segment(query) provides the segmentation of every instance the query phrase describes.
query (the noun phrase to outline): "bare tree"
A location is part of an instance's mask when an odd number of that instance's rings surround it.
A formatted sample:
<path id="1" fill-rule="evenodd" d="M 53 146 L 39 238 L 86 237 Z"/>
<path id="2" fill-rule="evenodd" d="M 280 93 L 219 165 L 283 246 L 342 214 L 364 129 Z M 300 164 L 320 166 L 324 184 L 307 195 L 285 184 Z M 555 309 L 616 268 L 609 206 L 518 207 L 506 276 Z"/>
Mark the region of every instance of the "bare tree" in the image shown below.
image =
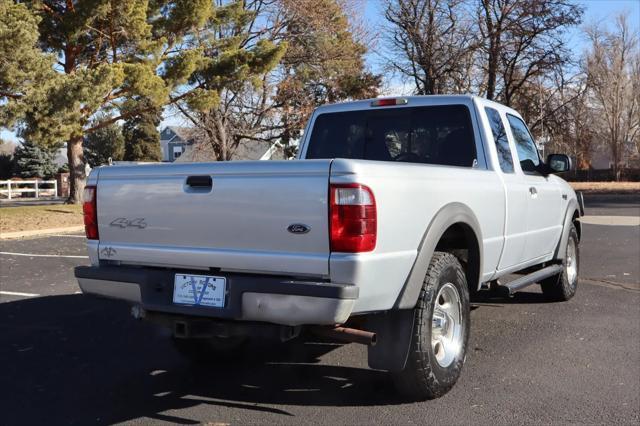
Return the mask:
<path id="1" fill-rule="evenodd" d="M 540 136 L 543 132 L 547 138 L 549 152 L 563 152 L 573 156 L 579 169 L 591 169 L 591 160 L 595 145 L 594 130 L 597 124 L 593 107 L 589 102 L 586 81 L 586 76 L 583 72 L 565 79 L 563 70 L 559 70 L 555 83 L 548 87 L 543 88 L 540 101 L 541 108 L 538 119 L 530 122 L 532 131 Z"/>
<path id="2" fill-rule="evenodd" d="M 236 152 L 242 143 L 264 142 L 273 143 L 279 139 L 282 132 L 282 126 L 278 121 L 277 106 L 269 100 L 273 95 L 273 86 L 267 82 L 269 77 L 265 74 L 260 85 L 256 86 L 247 84 L 234 90 L 226 90 L 217 107 L 205 112 L 194 112 L 185 107 L 180 107 L 181 112 L 195 127 L 192 136 L 194 142 L 192 160 L 204 161 L 209 160 L 225 161 L 233 159 Z"/>
<path id="3" fill-rule="evenodd" d="M 597 135 L 605 142 L 610 152 L 615 179 L 619 181 L 621 162 L 625 155 L 625 150 L 634 145 L 638 149 L 640 134 L 640 53 L 638 49 L 638 38 L 629 28 L 626 15 L 618 15 L 615 28 L 611 31 L 594 26 L 588 29 L 587 33 L 591 42 L 591 48 L 584 63 L 588 79 L 588 85 L 591 101 L 595 105 L 598 116 L 602 118 L 603 125 Z"/>
<path id="4" fill-rule="evenodd" d="M 387 0 L 385 16 L 392 30 L 388 41 L 391 52 L 389 62 L 392 68 L 408 79 L 415 83 L 415 94 L 461 93 L 469 91 L 471 70 L 473 53 L 478 43 L 472 24 L 461 0 Z"/>
<path id="5" fill-rule="evenodd" d="M 564 35 L 567 28 L 580 24 L 583 11 L 581 7 L 573 4 L 568 0 L 480 0 L 478 8 L 479 29 L 484 41 L 482 48 L 484 56 L 482 66 L 486 74 L 485 87 L 481 92 L 489 99 L 498 99 L 509 106 L 526 85 L 545 77 L 558 67 L 569 63 L 571 56 L 565 45 Z"/>

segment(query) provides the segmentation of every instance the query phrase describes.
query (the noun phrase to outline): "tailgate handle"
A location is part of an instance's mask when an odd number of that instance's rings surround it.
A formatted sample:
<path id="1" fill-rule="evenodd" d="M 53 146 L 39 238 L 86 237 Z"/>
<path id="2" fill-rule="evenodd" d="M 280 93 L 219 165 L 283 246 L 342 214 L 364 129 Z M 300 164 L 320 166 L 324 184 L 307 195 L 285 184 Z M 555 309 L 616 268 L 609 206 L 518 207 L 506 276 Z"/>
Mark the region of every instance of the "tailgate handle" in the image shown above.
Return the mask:
<path id="1" fill-rule="evenodd" d="M 212 180 L 211 176 L 188 176 L 186 182 L 187 186 L 193 187 L 196 188 L 211 188 L 212 186 Z"/>

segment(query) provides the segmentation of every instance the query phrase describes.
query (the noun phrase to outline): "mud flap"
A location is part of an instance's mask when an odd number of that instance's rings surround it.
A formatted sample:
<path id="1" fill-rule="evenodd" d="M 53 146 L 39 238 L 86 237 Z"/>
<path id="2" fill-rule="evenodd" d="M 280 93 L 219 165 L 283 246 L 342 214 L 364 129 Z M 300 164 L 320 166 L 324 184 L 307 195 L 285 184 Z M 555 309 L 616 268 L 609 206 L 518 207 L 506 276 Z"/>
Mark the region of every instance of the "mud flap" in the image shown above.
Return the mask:
<path id="1" fill-rule="evenodd" d="M 368 347 L 368 366 L 373 369 L 386 370 L 392 372 L 398 372 L 404 370 L 408 355 L 413 331 L 415 314 L 413 309 L 404 309 L 402 310 L 393 310 L 380 314 L 375 314 L 367 317 L 366 324 L 366 329 L 375 333 L 377 337 L 377 341 L 376 345 Z"/>

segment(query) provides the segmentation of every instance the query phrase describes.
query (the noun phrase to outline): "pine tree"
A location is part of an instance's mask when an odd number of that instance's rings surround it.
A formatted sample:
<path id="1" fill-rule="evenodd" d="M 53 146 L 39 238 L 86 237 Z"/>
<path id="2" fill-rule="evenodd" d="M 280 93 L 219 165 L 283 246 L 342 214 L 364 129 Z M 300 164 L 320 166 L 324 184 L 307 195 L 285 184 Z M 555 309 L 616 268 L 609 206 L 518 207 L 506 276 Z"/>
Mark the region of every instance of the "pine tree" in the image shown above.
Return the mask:
<path id="1" fill-rule="evenodd" d="M 56 74 L 53 68 L 53 56 L 44 54 L 38 47 L 38 18 L 30 12 L 26 5 L 17 3 L 12 0 L 0 0 L 0 122 L 3 127 L 10 127 L 29 109 L 24 102 L 18 102 L 29 97 L 36 96 L 42 90 L 42 86 Z"/>
<path id="2" fill-rule="evenodd" d="M 121 126 L 116 123 L 112 123 L 91 133 L 86 136 L 83 144 L 85 160 L 93 167 L 108 164 L 109 160 L 118 161 L 123 160 L 124 154 L 124 139 Z M 110 117 L 101 115 L 96 120 L 96 122 L 106 121 Z"/>
<path id="3" fill-rule="evenodd" d="M 161 119 L 161 115 L 159 110 L 149 109 L 143 113 L 126 121 L 123 127 L 124 139 L 124 160 L 129 161 L 160 161 L 162 158 L 161 154 L 160 137 L 157 127 L 160 123 Z"/>
<path id="4" fill-rule="evenodd" d="M 359 41 L 351 30 L 342 2 L 338 0 L 282 0 L 282 11 L 286 21 L 286 30 L 283 36 L 288 43 L 288 47 L 282 61 L 286 77 L 278 84 L 276 100 L 282 105 L 282 125 L 285 129 L 282 140 L 285 145 L 298 138 L 310 115 L 317 106 L 329 102 L 337 102 L 341 100 L 370 98 L 377 96 L 382 77 L 366 71 L 364 56 L 367 50 L 365 45 Z"/>
<path id="5" fill-rule="evenodd" d="M 16 148 L 14 155 L 15 166 L 17 169 L 17 174 L 23 178 L 42 178 L 47 179 L 53 177 L 58 169 L 55 161 L 56 150 L 50 149 L 42 148 L 33 142 L 28 140 L 20 146 Z"/>
<path id="6" fill-rule="evenodd" d="M 182 101 L 199 110 L 207 110 L 219 103 L 221 91 L 227 86 L 250 82 L 255 76 L 254 70 L 275 67 L 284 50 L 284 46 L 265 41 L 249 47 L 239 45 L 234 33 L 218 31 L 223 23 L 244 18 L 249 13 L 245 1 L 217 2 L 209 0 L 152 1 L 146 0 L 119 1 L 115 0 L 42 0 L 17 4 L 10 0 L 0 0 L 0 119 L 11 116 L 13 121 L 20 119 L 25 138 L 44 145 L 54 145 L 66 140 L 71 184 L 70 202 L 81 203 L 85 179 L 83 144 L 85 136 L 113 123 L 140 115 L 148 105 L 139 103 L 140 99 L 149 100 L 151 108 L 160 110 L 165 105 Z M 38 84 L 31 84 L 29 79 L 14 76 L 27 64 L 39 64 L 48 62 L 47 72 L 28 74 L 37 77 Z M 109 119 L 96 124 L 90 119 L 102 110 L 114 113 Z M 12 86 L 24 83 L 22 88 L 4 87 L 4 70 L 10 71 Z M 23 60 L 22 50 L 28 53 L 28 60 Z M 204 55 L 213 50 L 217 51 L 215 56 Z M 52 58 L 57 59 L 58 65 L 51 65 Z"/>

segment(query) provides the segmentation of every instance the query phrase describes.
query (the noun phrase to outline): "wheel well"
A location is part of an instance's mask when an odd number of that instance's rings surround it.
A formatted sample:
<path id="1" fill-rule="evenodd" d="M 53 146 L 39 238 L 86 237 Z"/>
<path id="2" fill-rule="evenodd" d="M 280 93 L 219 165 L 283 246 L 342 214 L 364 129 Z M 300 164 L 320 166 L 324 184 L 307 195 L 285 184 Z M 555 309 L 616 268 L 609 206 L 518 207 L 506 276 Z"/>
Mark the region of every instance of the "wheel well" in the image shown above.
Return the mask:
<path id="1" fill-rule="evenodd" d="M 582 240 L 581 239 L 581 223 L 579 220 L 579 211 L 575 210 L 573 214 L 572 221 L 576 229 L 576 230 L 578 237 L 578 241 Z"/>
<path id="2" fill-rule="evenodd" d="M 480 278 L 480 246 L 476 235 L 472 228 L 465 223 L 460 222 L 450 226 L 442 235 L 435 249 L 437 251 L 449 252 L 458 258 L 464 268 L 470 294 L 474 294 L 478 289 Z"/>

